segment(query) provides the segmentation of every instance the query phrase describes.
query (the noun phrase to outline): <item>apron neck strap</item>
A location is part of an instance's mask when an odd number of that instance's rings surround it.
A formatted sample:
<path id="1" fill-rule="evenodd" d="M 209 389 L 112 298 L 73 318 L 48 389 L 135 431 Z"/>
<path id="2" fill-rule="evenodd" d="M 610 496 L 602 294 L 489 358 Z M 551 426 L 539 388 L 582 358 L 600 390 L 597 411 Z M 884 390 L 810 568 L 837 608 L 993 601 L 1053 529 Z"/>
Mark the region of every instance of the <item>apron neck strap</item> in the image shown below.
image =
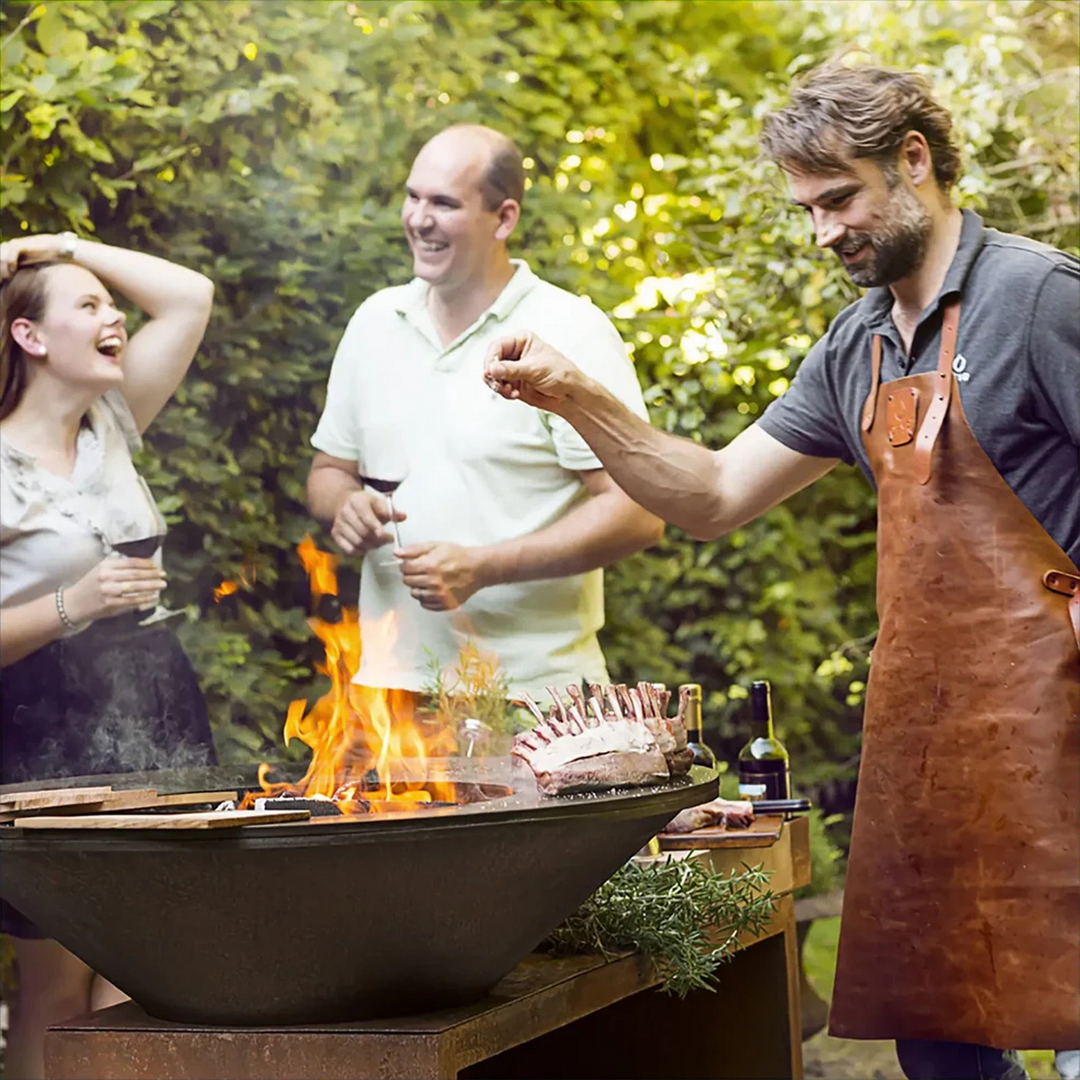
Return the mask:
<path id="1" fill-rule="evenodd" d="M 945 306 L 943 313 L 941 339 L 937 369 L 934 378 L 933 396 L 917 438 L 913 455 L 913 474 L 919 484 L 925 484 L 930 480 L 932 452 L 949 407 L 954 381 L 952 369 L 956 348 L 960 309 L 959 299 L 954 299 Z"/>
<path id="2" fill-rule="evenodd" d="M 880 335 L 874 335 L 872 345 L 872 372 L 871 387 L 863 408 L 861 430 L 865 433 L 870 431 L 875 417 L 877 396 L 880 383 L 881 354 L 882 348 Z"/>

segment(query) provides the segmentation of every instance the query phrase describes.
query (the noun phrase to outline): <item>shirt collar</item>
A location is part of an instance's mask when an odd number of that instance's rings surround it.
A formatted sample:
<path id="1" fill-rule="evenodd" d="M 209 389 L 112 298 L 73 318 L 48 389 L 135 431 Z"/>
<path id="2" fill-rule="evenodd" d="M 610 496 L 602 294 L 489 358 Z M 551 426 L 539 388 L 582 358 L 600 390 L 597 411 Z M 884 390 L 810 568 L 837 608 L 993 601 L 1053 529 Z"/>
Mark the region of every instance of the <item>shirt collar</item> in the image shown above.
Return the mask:
<path id="1" fill-rule="evenodd" d="M 505 320 L 518 304 L 533 288 L 539 280 L 525 261 L 520 259 L 510 259 L 515 272 L 491 306 L 479 316 L 474 326 L 490 318 Z M 403 289 L 396 307 L 398 314 L 415 323 L 419 320 L 427 318 L 427 298 L 430 287 L 429 283 L 419 278 L 414 278 Z"/>
<path id="2" fill-rule="evenodd" d="M 923 319 L 935 311 L 948 296 L 960 294 L 969 273 L 983 245 L 985 232 L 982 218 L 972 210 L 963 210 L 961 231 L 958 246 L 938 294 L 923 312 Z M 889 287 L 878 287 L 867 290 L 864 300 L 864 321 L 868 328 L 878 332 L 883 325 L 891 324 L 891 315 L 894 299 Z"/>

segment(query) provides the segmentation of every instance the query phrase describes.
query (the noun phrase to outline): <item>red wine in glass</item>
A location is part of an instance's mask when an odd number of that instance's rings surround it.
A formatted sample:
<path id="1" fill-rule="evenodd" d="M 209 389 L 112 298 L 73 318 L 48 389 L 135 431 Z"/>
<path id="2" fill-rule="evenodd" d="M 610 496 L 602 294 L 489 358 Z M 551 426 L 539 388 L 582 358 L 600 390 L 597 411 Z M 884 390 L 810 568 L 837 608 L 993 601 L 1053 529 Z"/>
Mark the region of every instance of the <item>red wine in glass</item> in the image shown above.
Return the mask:
<path id="1" fill-rule="evenodd" d="M 142 558 L 150 558 L 160 549 L 165 538 L 164 534 L 157 534 L 136 539 L 111 543 L 112 549 L 127 557 Z M 139 624 L 143 626 L 150 625 L 179 612 L 171 612 L 159 603 L 139 610 L 149 611 L 150 615 Z"/>
<path id="2" fill-rule="evenodd" d="M 397 547 L 399 550 L 403 547 L 393 501 L 393 493 L 400 487 L 405 477 L 406 468 L 401 467 L 398 471 L 399 479 L 387 479 L 383 477 L 368 476 L 361 474 L 359 478 L 363 484 L 386 496 L 391 516 L 391 521 Z"/>
<path id="3" fill-rule="evenodd" d="M 371 487 L 382 494 L 391 495 L 398 489 L 403 481 L 401 479 L 393 480 L 389 480 L 366 476 L 361 475 L 359 478 L 364 485 Z"/>
<path id="4" fill-rule="evenodd" d="M 398 430 L 394 425 L 377 424 L 365 432 L 365 447 L 358 471 L 361 482 L 386 497 L 391 515 L 391 521 L 397 549 L 402 549 L 402 543 L 393 500 L 393 495 L 409 474 L 409 461 Z"/>
<path id="5" fill-rule="evenodd" d="M 145 558 L 150 558 L 160 549 L 165 536 L 160 534 L 132 540 L 116 542 L 112 542 L 110 546 L 115 550 L 128 557 Z"/>

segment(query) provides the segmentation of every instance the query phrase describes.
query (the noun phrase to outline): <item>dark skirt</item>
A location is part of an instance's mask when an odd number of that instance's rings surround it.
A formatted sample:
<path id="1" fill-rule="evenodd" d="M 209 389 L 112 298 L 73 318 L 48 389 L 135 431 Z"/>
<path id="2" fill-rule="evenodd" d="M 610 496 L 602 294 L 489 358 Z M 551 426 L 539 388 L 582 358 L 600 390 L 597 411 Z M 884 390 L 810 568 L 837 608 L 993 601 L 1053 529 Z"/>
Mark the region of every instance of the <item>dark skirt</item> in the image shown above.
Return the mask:
<path id="1" fill-rule="evenodd" d="M 52 642 L 0 672 L 0 783 L 19 783 L 63 777 L 212 765 L 216 760 L 206 707 L 194 670 L 174 633 L 165 626 L 138 627 L 139 612 L 97 621 L 78 635 Z M 22 937 L 41 936 L 30 922 L 0 901 L 0 930 Z"/>

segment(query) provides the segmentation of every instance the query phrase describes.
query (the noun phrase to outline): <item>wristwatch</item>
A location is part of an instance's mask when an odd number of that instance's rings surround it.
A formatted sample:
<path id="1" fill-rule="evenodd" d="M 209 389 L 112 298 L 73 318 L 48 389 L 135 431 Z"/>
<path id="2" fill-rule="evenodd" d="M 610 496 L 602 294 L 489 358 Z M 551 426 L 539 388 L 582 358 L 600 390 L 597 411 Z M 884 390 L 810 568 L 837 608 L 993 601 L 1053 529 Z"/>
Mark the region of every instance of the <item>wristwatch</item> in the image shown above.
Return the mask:
<path id="1" fill-rule="evenodd" d="M 61 259 L 71 261 L 74 257 L 78 237 L 72 231 L 65 231 L 58 234 L 58 238 L 60 245 L 58 255 Z"/>

